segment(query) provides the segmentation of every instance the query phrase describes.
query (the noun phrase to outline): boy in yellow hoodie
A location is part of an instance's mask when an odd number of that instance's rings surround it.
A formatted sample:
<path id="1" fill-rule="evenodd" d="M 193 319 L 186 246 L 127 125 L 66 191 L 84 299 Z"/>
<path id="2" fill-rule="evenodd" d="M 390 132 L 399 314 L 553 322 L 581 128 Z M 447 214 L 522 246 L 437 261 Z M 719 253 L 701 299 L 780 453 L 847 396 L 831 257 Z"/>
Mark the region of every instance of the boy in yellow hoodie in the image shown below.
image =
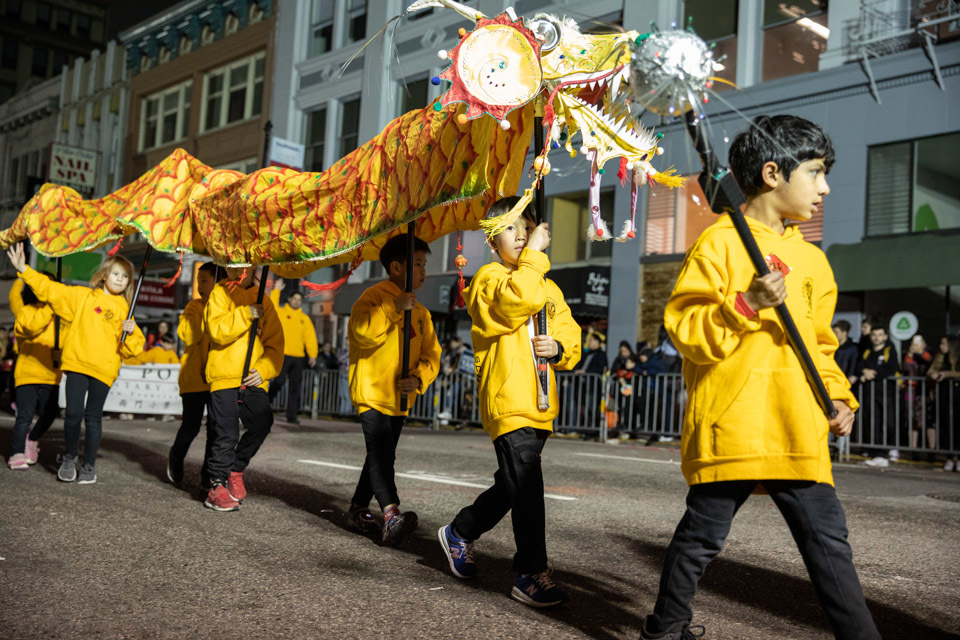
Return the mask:
<path id="1" fill-rule="evenodd" d="M 196 276 L 197 290 L 200 297 L 189 301 L 180 317 L 177 332 L 185 347 L 180 363 L 178 383 L 183 406 L 182 422 L 169 453 L 167 472 L 168 479 L 175 484 L 182 482 L 184 475 L 184 461 L 190 446 L 200 430 L 204 412 L 207 408 L 207 433 L 202 475 L 206 481 L 206 467 L 214 439 L 213 414 L 210 408 L 210 386 L 205 376 L 205 368 L 211 342 L 204 328 L 204 308 L 216 283 L 217 266 L 213 263 L 207 262 L 200 266 Z"/>
<path id="2" fill-rule="evenodd" d="M 692 602 L 700 576 L 723 545 L 735 514 L 751 493 L 762 487 L 769 494 L 788 524 L 837 639 L 879 639 L 853 563 L 843 511 L 834 489 L 828 446 L 828 432 L 841 436 L 850 433 L 858 404 L 832 355 L 839 344 L 831 328 L 838 292 L 829 263 L 820 249 L 805 241 L 793 221 L 809 220 L 829 191 L 825 176 L 836 157 L 830 139 L 816 124 L 795 116 L 760 117 L 733 141 L 729 154 L 731 171 L 747 197 L 746 221 L 770 267 L 770 274 L 758 279 L 728 215 L 704 231 L 688 253 L 665 312 L 665 327 L 683 358 L 683 373 L 689 396 L 682 431 L 682 471 L 689 485 L 686 511 L 667 550 L 654 612 L 645 619 L 640 638 L 678 640 L 691 636 Z M 837 417 L 827 422 L 773 308 L 785 301 L 837 410 Z"/>
<path id="3" fill-rule="evenodd" d="M 58 388 L 61 378 L 58 359 L 54 355 L 54 313 L 49 304 L 41 303 L 31 289 L 18 279 L 12 286 L 10 296 L 11 309 L 16 319 L 14 331 L 19 350 L 14 373 L 17 412 L 12 439 L 13 452 L 7 464 L 11 469 L 22 470 L 37 462 L 39 449 L 38 441 L 46 433 L 58 414 Z M 62 344 L 66 335 L 67 323 L 61 323 L 60 339 Z M 35 415 L 40 415 L 35 426 L 31 427 Z M 53 279 L 52 275 L 41 271 L 44 276 Z"/>
<path id="4" fill-rule="evenodd" d="M 298 416 L 301 400 L 301 376 L 305 364 L 311 368 L 315 366 L 318 353 L 318 343 L 313 321 L 302 309 L 303 295 L 299 290 L 294 290 L 289 293 L 285 305 L 280 306 L 280 293 L 284 288 L 284 279 L 278 278 L 270 295 L 271 299 L 277 311 L 283 328 L 284 338 L 284 364 L 279 374 L 270 384 L 269 395 L 271 402 L 284 384 L 288 382 L 286 417 L 288 423 L 299 424 Z"/>
<path id="5" fill-rule="evenodd" d="M 544 251 L 551 244 L 548 224 L 536 225 L 532 207 L 527 207 L 520 218 L 487 241 L 503 262 L 481 266 L 465 292 L 466 307 L 474 323 L 471 330 L 482 424 L 492 438 L 499 467 L 492 487 L 478 496 L 473 504 L 461 510 L 452 523 L 441 527 L 437 535 L 455 577 L 474 578 L 478 571 L 473 556 L 473 541 L 491 529 L 511 510 L 517 552 L 512 563 L 518 578 L 510 596 L 532 607 L 548 607 L 562 603 L 567 595 L 551 581 L 546 554 L 544 492 L 540 455 L 546 439 L 550 436 L 559 407 L 553 369 L 571 370 L 580 358 L 580 328 L 574 321 L 560 289 L 545 276 L 551 265 Z M 549 361 L 549 409 L 538 409 L 537 356 Z M 514 197 L 497 200 L 486 213 L 489 220 L 512 211 L 520 199 Z M 548 335 L 536 335 L 534 316 L 545 307 L 548 320 Z"/>
<path id="6" fill-rule="evenodd" d="M 367 508 L 372 497 L 376 497 L 384 518 L 381 536 L 383 545 L 396 546 L 417 527 L 417 515 L 413 512 L 400 513 L 394 466 L 397 445 L 406 416 L 417 394 L 422 394 L 436 378 L 439 369 L 440 349 L 429 311 L 418 303 L 414 292 L 405 292 L 407 234 L 400 234 L 387 241 L 380 252 L 380 259 L 389 278 L 368 288 L 353 305 L 348 323 L 350 397 L 359 414 L 366 445 L 366 457 L 350 508 L 350 517 L 363 533 L 374 532 L 381 528 Z M 423 285 L 428 244 L 416 237 L 415 244 L 412 290 L 418 289 Z M 411 310 L 411 325 L 408 377 L 401 378 L 404 310 Z M 403 393 L 407 395 L 407 411 L 399 409 Z"/>
<path id="7" fill-rule="evenodd" d="M 140 363 L 147 364 L 175 364 L 180 362 L 175 349 L 176 341 L 172 333 L 166 333 L 161 336 L 159 344 L 144 352 L 141 356 Z"/>
<path id="8" fill-rule="evenodd" d="M 273 418 L 266 391 L 268 382 L 276 376 L 282 365 L 284 347 L 282 329 L 272 302 L 268 299 L 261 304 L 256 303 L 258 292 L 255 277 L 262 269 L 226 267 L 228 279 L 219 283 L 213 288 L 204 310 L 204 321 L 210 344 L 205 371 L 211 394 L 211 411 L 214 421 L 214 439 L 206 469 L 211 485 L 204 506 L 219 511 L 236 511 L 247 495 L 241 475 L 270 432 Z M 249 373 L 245 379 L 242 375 L 253 318 L 259 318 Z M 242 385 L 244 387 L 242 403 L 238 402 Z M 241 420 L 246 430 L 241 438 L 240 431 Z"/>

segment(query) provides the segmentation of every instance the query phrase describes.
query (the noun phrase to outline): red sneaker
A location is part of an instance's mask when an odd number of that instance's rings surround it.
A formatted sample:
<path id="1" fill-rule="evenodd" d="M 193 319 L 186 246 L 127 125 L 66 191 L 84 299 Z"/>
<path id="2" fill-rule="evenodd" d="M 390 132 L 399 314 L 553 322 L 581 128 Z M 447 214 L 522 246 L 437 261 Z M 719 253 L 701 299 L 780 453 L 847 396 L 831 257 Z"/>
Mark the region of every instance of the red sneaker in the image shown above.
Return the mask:
<path id="1" fill-rule="evenodd" d="M 209 490 L 208 495 L 204 504 L 207 507 L 219 511 L 239 511 L 240 505 L 230 494 L 225 486 L 218 484 Z"/>
<path id="2" fill-rule="evenodd" d="M 230 496 L 239 503 L 243 502 L 247 493 L 244 485 L 242 472 L 231 472 L 228 477 L 227 486 Z"/>

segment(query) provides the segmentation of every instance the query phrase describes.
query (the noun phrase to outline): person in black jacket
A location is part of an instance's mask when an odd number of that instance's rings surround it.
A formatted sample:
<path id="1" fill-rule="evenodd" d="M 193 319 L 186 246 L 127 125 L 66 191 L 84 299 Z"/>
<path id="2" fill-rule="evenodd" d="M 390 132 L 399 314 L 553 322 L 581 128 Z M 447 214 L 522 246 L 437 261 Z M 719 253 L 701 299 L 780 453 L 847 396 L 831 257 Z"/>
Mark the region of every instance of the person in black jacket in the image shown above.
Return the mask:
<path id="1" fill-rule="evenodd" d="M 899 366 L 896 352 L 890 341 L 884 324 L 880 323 L 873 326 L 869 335 L 870 347 L 863 351 L 857 365 L 856 374 L 861 385 L 860 396 L 861 400 L 863 429 L 860 436 L 866 441 L 872 432 L 873 438 L 868 444 L 879 448 L 890 449 L 887 456 L 877 456 L 866 462 L 869 466 L 884 467 L 899 459 L 899 441 L 898 426 L 895 421 L 894 404 L 897 391 L 897 379 L 899 375 Z"/>
<path id="2" fill-rule="evenodd" d="M 843 373 L 848 379 L 853 386 L 857 381 L 857 369 L 859 356 L 862 355 L 858 351 L 857 345 L 849 338 L 849 334 L 851 327 L 850 323 L 844 320 L 839 320 L 831 327 L 838 338 L 839 345 L 834 355 L 835 361 Z"/>

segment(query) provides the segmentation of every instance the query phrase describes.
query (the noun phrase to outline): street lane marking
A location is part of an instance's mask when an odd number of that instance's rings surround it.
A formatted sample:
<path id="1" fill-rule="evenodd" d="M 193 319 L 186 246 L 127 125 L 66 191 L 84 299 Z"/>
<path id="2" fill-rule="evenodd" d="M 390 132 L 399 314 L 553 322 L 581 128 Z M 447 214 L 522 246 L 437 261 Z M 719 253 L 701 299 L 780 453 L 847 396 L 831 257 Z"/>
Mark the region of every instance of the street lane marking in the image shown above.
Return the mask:
<path id="1" fill-rule="evenodd" d="M 591 453 L 576 453 L 573 455 L 592 457 L 614 459 L 635 461 L 642 462 L 647 462 L 661 464 L 668 464 L 677 465 L 681 463 L 675 461 L 633 457 L 612 455 Z"/>
<path id="2" fill-rule="evenodd" d="M 417 480 L 421 480 L 451 485 L 486 489 L 490 488 L 490 485 L 479 484 L 456 480 L 447 477 L 424 474 L 395 473 L 395 476 L 400 477 Z M 361 471 L 363 467 L 323 461 L 313 460 L 297 460 L 301 463 L 355 471 Z M 565 501 L 574 501 L 578 498 L 545 493 L 544 497 L 556 500 Z"/>

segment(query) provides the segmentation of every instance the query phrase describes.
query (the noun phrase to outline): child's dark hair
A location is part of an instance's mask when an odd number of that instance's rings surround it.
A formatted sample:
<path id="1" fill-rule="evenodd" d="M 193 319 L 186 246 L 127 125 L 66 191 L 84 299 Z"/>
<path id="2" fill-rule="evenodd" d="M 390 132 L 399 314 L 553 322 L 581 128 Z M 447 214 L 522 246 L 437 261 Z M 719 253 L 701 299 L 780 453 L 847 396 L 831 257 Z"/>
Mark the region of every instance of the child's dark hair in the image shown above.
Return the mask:
<path id="1" fill-rule="evenodd" d="M 750 127 L 735 137 L 729 151 L 729 166 L 736 180 L 746 196 L 756 195 L 764 184 L 761 173 L 763 165 L 768 162 L 774 162 L 788 183 L 791 174 L 802 162 L 822 158 L 828 173 L 835 160 L 835 153 L 830 137 L 816 124 L 800 117 L 788 115 L 772 116 L 758 116 Z"/>
<path id="2" fill-rule="evenodd" d="M 405 265 L 407 251 L 406 247 L 407 243 L 407 234 L 400 234 L 391 238 L 385 243 L 380 252 L 380 262 L 389 273 L 390 264 L 396 261 L 401 263 L 401 265 Z M 414 237 L 414 246 L 415 252 L 423 252 L 430 255 L 430 250 L 428 244 L 420 238 Z"/>
<path id="3" fill-rule="evenodd" d="M 175 344 L 176 340 L 173 334 L 169 332 L 164 334 L 161 338 L 161 343 Z"/>
<path id="4" fill-rule="evenodd" d="M 509 196 L 495 201 L 488 209 L 486 215 L 486 219 L 492 219 L 503 215 L 511 210 L 522 199 L 518 196 Z M 522 212 L 521 217 L 535 223 L 537 218 L 534 204 L 531 202 Z"/>
<path id="5" fill-rule="evenodd" d="M 212 262 L 204 262 L 198 269 L 198 273 L 201 272 L 208 274 L 216 280 L 217 269 L 217 265 Z"/>
<path id="6" fill-rule="evenodd" d="M 833 328 L 838 329 L 845 333 L 849 333 L 851 329 L 851 325 L 848 321 L 844 320 L 838 320 L 833 326 Z"/>
<path id="7" fill-rule="evenodd" d="M 21 294 L 21 298 L 24 305 L 29 305 L 36 304 L 40 302 L 33 290 L 24 282 Z M 41 273 L 50 279 L 55 280 L 54 275 L 46 271 L 41 271 Z"/>

